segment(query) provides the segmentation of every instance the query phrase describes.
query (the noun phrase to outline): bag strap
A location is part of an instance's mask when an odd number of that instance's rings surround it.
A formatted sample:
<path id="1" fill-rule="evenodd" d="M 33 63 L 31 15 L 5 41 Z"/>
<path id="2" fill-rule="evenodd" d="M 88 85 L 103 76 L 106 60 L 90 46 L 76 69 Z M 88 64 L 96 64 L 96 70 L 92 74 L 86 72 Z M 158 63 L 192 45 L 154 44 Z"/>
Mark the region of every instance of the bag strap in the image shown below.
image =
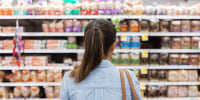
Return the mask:
<path id="1" fill-rule="evenodd" d="M 134 100 L 138 100 L 138 97 L 137 97 L 135 89 L 131 78 L 129 73 L 127 69 L 124 69 L 125 72 L 129 82 L 129 84 L 131 88 L 132 94 L 133 92 Z"/>
<path id="2" fill-rule="evenodd" d="M 120 75 L 121 79 L 122 91 L 122 100 L 126 100 L 126 94 L 125 87 L 125 83 L 123 71 L 124 70 L 120 69 Z"/>

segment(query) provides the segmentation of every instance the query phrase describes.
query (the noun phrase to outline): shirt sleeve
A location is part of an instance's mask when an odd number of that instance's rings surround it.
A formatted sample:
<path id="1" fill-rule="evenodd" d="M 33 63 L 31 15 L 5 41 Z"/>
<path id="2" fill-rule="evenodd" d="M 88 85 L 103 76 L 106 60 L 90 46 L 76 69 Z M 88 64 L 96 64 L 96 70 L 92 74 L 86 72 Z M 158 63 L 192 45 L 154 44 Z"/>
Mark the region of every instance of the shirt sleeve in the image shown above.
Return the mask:
<path id="1" fill-rule="evenodd" d="M 134 87 L 138 98 L 138 100 L 143 100 L 143 99 L 141 95 L 140 86 L 140 84 L 134 73 L 131 71 L 129 71 L 129 72 L 131 76 Z M 133 98 L 133 100 L 134 100 L 134 99 Z"/>
<path id="2" fill-rule="evenodd" d="M 60 98 L 60 100 L 71 100 L 69 99 L 68 90 L 69 89 L 68 86 L 70 84 L 67 83 L 68 73 L 66 72 L 63 78 L 61 85 Z"/>

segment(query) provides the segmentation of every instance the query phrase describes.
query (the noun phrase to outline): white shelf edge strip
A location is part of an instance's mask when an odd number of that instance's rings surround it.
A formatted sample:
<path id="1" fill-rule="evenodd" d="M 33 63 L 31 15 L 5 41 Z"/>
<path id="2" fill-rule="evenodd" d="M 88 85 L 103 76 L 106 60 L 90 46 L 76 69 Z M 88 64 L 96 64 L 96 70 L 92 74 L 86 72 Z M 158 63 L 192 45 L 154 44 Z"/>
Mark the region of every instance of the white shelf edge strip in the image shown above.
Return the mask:
<path id="1" fill-rule="evenodd" d="M 186 15 L 177 15 L 173 16 L 169 15 L 21 15 L 23 16 L 18 16 L 18 20 L 19 19 L 101 19 L 110 18 L 108 19 L 113 18 L 117 18 L 132 19 L 200 19 L 200 16 Z M 14 16 L 0 16 L 0 19 L 16 19 L 17 17 L 16 15 L 12 15 Z"/>
<path id="2" fill-rule="evenodd" d="M 61 84 L 61 82 L 19 82 L 11 83 L 13 82 L 8 83 L 4 82 L 6 83 L 0 83 L 0 86 L 10 87 L 13 86 L 60 86 Z M 173 85 L 200 85 L 200 83 L 198 82 L 139 82 L 142 83 L 145 85 L 154 85 L 158 86 L 157 85 L 161 86 L 164 85 L 162 86 Z"/>
<path id="3" fill-rule="evenodd" d="M 3 98 L 0 100 L 61 100 L 58 98 L 21 98 L 17 99 L 19 98 L 7 99 L 3 99 Z"/>
<path id="4" fill-rule="evenodd" d="M 115 66 L 116 68 L 123 69 L 140 69 L 144 68 L 149 69 L 200 69 L 200 66 L 198 65 L 193 66 L 191 65 L 140 65 L 136 66 Z M 56 67 L 52 66 L 21 66 L 20 68 L 16 66 L 2 66 L 1 65 L 0 70 L 51 70 L 55 69 L 62 70 L 71 70 L 75 67 L 73 66 L 54 66 Z"/>
<path id="5" fill-rule="evenodd" d="M 117 32 L 117 36 L 140 36 L 148 34 L 146 35 L 151 36 L 200 36 L 200 34 L 196 32 L 185 32 L 187 33 L 181 32 L 146 32 L 148 33 L 142 32 Z M 23 31 L 22 36 L 27 37 L 42 37 L 40 36 L 44 37 L 57 36 L 84 36 L 84 33 L 82 32 L 24 32 Z M 14 33 L 8 33 L 0 32 L 0 36 L 5 37 L 13 37 L 14 35 Z"/>
<path id="6" fill-rule="evenodd" d="M 169 97 L 158 97 L 154 98 L 144 98 L 144 100 L 200 100 L 200 97 L 173 97 L 175 98 Z"/>

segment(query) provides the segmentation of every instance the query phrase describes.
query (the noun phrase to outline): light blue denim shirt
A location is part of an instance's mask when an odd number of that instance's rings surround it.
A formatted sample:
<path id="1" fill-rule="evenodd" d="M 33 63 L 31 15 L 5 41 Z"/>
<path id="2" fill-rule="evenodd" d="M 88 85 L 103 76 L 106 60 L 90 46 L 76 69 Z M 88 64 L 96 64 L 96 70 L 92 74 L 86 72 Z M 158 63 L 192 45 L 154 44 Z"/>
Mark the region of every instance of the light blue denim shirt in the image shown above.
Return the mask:
<path id="1" fill-rule="evenodd" d="M 110 61 L 106 60 L 102 60 L 99 66 L 91 72 L 90 73 L 87 78 L 79 83 L 75 83 L 73 78 L 70 78 L 69 75 L 70 72 L 66 72 L 63 78 L 60 95 L 60 100 L 122 100 L 122 97 L 121 82 L 119 69 L 116 68 Z M 143 100 L 142 99 L 140 91 L 140 84 L 137 79 L 133 72 L 129 71 L 130 74 L 139 100 Z M 126 100 L 134 100 L 133 95 L 132 95 L 128 80 L 124 71 L 125 80 L 126 94 Z"/>

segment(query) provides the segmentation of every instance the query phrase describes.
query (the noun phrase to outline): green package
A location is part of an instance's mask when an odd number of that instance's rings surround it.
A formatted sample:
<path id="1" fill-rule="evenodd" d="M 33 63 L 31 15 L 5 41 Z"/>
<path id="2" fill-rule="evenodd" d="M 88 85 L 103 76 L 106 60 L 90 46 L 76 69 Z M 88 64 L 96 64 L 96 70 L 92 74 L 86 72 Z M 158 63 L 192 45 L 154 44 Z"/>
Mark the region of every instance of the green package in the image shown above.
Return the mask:
<path id="1" fill-rule="evenodd" d="M 130 64 L 133 65 L 139 65 L 140 63 L 140 57 L 139 53 L 133 53 L 129 54 L 131 55 L 130 59 L 131 57 L 130 61 Z"/>
<path id="2" fill-rule="evenodd" d="M 119 55 L 121 54 L 117 53 L 114 53 L 112 56 L 112 63 L 115 65 L 119 65 L 120 63 L 120 56 Z"/>
<path id="3" fill-rule="evenodd" d="M 129 54 L 121 54 L 120 58 L 121 56 L 121 59 L 120 64 L 123 65 L 129 65 Z"/>

